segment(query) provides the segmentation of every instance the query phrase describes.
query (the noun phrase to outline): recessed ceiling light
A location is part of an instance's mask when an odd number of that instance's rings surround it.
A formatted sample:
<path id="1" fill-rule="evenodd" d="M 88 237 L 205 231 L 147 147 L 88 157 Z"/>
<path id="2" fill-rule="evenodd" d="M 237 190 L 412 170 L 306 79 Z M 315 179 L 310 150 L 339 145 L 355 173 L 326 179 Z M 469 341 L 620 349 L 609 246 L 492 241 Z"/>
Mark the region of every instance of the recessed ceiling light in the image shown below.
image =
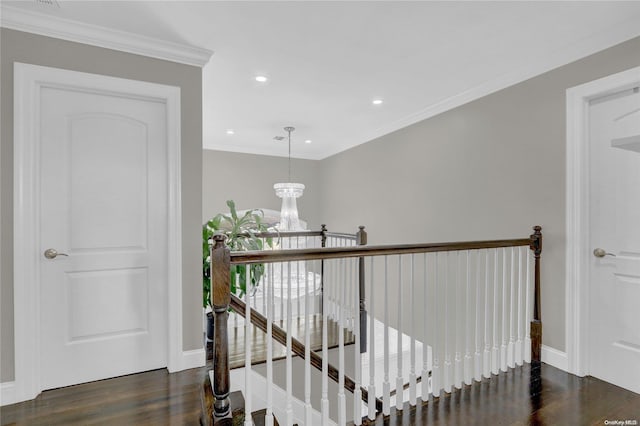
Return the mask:
<path id="1" fill-rule="evenodd" d="M 373 105 L 379 105 L 383 103 L 383 100 L 381 99 L 374 99 L 372 102 Z"/>
<path id="2" fill-rule="evenodd" d="M 267 82 L 268 78 L 267 77 L 262 75 L 259 75 L 255 77 L 255 80 L 262 83 Z"/>
<path id="3" fill-rule="evenodd" d="M 235 133 L 236 132 L 232 129 L 227 129 L 226 132 L 227 135 L 234 135 Z"/>
<path id="4" fill-rule="evenodd" d="M 312 142 L 312 140 L 305 140 L 306 145 L 307 144 L 311 144 Z"/>

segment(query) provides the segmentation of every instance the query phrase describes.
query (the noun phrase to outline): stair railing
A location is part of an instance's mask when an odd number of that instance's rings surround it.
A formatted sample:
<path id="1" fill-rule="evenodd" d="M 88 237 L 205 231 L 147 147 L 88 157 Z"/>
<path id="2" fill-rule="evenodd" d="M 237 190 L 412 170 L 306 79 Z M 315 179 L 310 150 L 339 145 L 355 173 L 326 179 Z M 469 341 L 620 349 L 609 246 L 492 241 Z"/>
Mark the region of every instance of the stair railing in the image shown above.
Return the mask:
<path id="1" fill-rule="evenodd" d="M 354 380 L 345 375 L 344 339 L 340 337 L 338 375 L 337 422 L 342 425 L 347 423 L 345 387 L 353 394 L 353 424 L 360 425 L 364 415 L 373 421 L 381 410 L 384 416 L 390 415 L 393 399 L 396 410 L 402 410 L 405 402 L 415 406 L 419 397 L 422 401 L 447 393 L 527 362 L 532 364 L 532 387 L 539 371 L 542 336 L 540 297 L 540 261 L 542 245 L 541 228 L 537 225 L 529 238 L 503 240 L 424 244 L 338 247 L 228 253 L 222 237 L 216 237 L 212 253 L 212 295 L 215 317 L 213 393 L 215 397 L 213 416 L 219 420 L 229 414 L 229 385 L 226 315 L 231 299 L 228 286 L 229 266 L 235 264 L 316 261 L 324 262 L 324 280 L 329 279 L 326 268 L 337 262 L 342 283 L 357 282 L 356 293 L 369 284 L 369 322 L 361 328 L 361 321 L 352 321 L 355 337 Z M 292 338 L 290 329 L 276 332 L 287 347 L 287 396 L 284 408 L 286 424 L 293 425 L 291 357 L 294 353 L 305 360 L 305 414 L 299 422 L 309 424 L 311 405 L 308 399 L 309 365 L 322 369 L 322 395 L 321 402 L 322 424 L 329 424 L 329 408 L 327 380 L 330 376 L 326 344 L 327 310 L 323 314 L 323 347 L 321 360 L 305 345 Z M 271 340 L 274 327 L 267 311 L 266 317 L 251 309 L 245 309 L 247 333 L 251 324 L 262 324 Z M 340 336 L 348 330 L 346 309 L 337 314 Z M 368 354 L 360 354 L 360 335 L 369 333 Z M 251 389 L 251 358 L 246 361 L 245 389 Z M 377 365 L 376 341 L 384 341 L 381 368 Z M 368 363 L 369 383 L 366 387 L 361 381 L 362 363 Z M 273 400 L 267 407 L 266 424 L 273 424 Z M 246 418 L 250 420 L 251 394 L 246 394 Z M 392 339 L 396 341 L 395 366 L 391 366 Z M 357 293 L 352 302 L 358 312 L 362 304 Z M 234 309 L 242 311 L 242 301 L 234 300 Z M 346 285 L 340 285 L 342 300 L 346 300 Z M 395 389 L 390 389 L 395 367 Z M 272 383 L 274 378 L 267 373 L 267 382 Z M 423 310 L 416 309 L 419 302 L 423 304 Z M 406 346 L 410 355 L 405 361 Z M 247 340 L 247 352 L 252 343 Z M 326 304 L 327 292 L 322 293 Z M 360 275 L 367 268 L 369 273 Z"/>

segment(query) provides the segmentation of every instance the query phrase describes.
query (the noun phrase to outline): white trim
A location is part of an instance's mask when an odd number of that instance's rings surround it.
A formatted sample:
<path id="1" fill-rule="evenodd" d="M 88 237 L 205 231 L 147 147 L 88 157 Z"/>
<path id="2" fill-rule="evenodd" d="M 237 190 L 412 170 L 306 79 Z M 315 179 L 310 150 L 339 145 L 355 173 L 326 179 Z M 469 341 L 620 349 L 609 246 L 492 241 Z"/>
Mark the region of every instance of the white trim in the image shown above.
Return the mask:
<path id="1" fill-rule="evenodd" d="M 541 350 L 541 360 L 545 363 L 564 371 L 568 371 L 568 360 L 567 353 L 548 346 L 542 345 Z"/>
<path id="2" fill-rule="evenodd" d="M 640 80 L 640 67 L 628 70 L 568 89 L 566 93 L 566 117 L 567 121 L 566 206 L 567 239 L 566 252 L 566 350 L 568 360 L 567 371 L 580 376 L 588 375 L 588 333 L 587 326 L 589 303 L 588 297 L 589 279 L 590 234 L 589 219 L 589 157 L 588 150 L 589 100 L 634 87 Z"/>
<path id="3" fill-rule="evenodd" d="M 203 348 L 185 351 L 182 352 L 180 367 L 180 371 L 183 370 L 202 367 L 206 365 L 206 350 Z"/>
<path id="4" fill-rule="evenodd" d="M 0 383 L 0 406 L 3 406 L 13 404 L 17 402 L 15 394 L 15 382 L 4 382 Z"/>
<path id="5" fill-rule="evenodd" d="M 41 13 L 18 7 L 2 4 L 0 23 L 2 27 L 85 44 L 156 58 L 184 64 L 202 67 L 207 63 L 213 54 L 211 50 L 184 44 L 176 43 L 122 31 L 58 17 L 54 15 Z"/>
<path id="6" fill-rule="evenodd" d="M 14 63 L 14 312 L 15 348 L 15 398 L 19 401 L 33 399 L 41 390 L 39 316 L 40 308 L 40 293 L 37 289 L 39 268 L 32 267 L 39 262 L 40 234 L 38 227 L 40 211 L 38 194 L 39 170 L 38 164 L 39 96 L 40 89 L 43 85 L 73 87 L 87 90 L 102 91 L 156 100 L 167 105 L 168 180 L 169 184 L 168 202 L 167 259 L 168 282 L 167 301 L 167 367 L 170 372 L 182 370 L 184 363 L 182 345 L 182 258 L 181 181 L 180 88 L 164 85 L 19 63 Z"/>

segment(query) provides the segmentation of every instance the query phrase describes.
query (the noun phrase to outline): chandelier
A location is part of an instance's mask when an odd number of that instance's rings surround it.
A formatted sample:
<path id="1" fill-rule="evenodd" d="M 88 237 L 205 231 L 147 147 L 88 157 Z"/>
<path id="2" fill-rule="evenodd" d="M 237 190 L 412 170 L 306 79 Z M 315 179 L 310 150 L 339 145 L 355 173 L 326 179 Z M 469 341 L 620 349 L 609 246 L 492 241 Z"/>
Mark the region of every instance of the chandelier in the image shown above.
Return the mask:
<path id="1" fill-rule="evenodd" d="M 278 183 L 274 184 L 274 189 L 277 196 L 282 199 L 282 203 L 280 215 L 280 222 L 277 228 L 281 231 L 295 231 L 302 230 L 299 219 L 296 199 L 302 196 L 306 185 L 299 183 L 293 183 L 291 177 L 291 132 L 295 130 L 294 126 L 283 127 L 288 134 L 288 182 L 284 183 Z M 275 138 L 280 140 L 283 138 Z"/>

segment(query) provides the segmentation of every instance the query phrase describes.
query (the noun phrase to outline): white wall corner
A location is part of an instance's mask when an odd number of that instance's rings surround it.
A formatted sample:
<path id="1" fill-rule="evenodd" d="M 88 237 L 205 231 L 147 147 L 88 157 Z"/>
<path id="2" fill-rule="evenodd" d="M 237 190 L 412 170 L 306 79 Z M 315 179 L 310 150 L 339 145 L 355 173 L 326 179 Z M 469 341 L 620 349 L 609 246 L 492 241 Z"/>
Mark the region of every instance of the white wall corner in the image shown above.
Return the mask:
<path id="1" fill-rule="evenodd" d="M 214 52 L 204 48 L 159 39 L 62 18 L 53 15 L 36 12 L 3 4 L 0 16 L 0 26 L 15 30 L 111 49 L 199 67 L 205 66 Z"/>
<path id="2" fill-rule="evenodd" d="M 543 362 L 564 371 L 568 371 L 568 360 L 567 353 L 558 350 L 548 346 L 542 345 L 541 352 L 542 363 Z"/>
<path id="3" fill-rule="evenodd" d="M 15 392 L 15 382 L 11 381 L 12 382 L 4 382 L 0 383 L 0 406 L 3 406 L 13 404 L 17 402 Z"/>

